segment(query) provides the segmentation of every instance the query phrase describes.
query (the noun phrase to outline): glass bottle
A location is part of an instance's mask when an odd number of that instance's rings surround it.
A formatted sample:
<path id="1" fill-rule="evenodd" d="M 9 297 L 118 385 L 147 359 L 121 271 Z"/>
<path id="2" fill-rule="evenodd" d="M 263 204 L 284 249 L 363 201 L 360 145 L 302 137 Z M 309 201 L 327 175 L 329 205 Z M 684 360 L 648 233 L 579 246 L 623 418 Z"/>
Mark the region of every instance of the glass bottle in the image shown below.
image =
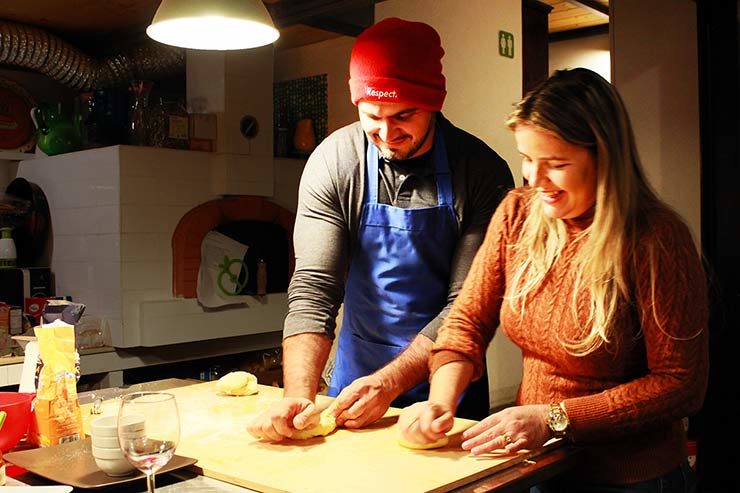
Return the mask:
<path id="1" fill-rule="evenodd" d="M 152 85 L 151 81 L 135 80 L 130 83 L 129 88 L 132 94 L 129 110 L 129 144 L 142 146 L 147 144 L 147 133 L 146 124 L 149 94 L 151 90 Z"/>
<path id="2" fill-rule="evenodd" d="M 167 115 L 162 97 L 159 97 L 156 104 L 152 108 L 150 112 L 149 124 L 147 129 L 148 139 L 148 145 L 156 147 L 165 147 L 167 132 Z"/>
<path id="3" fill-rule="evenodd" d="M 0 228 L 1 233 L 0 242 L 0 268 L 15 267 L 17 260 L 17 252 L 15 244 L 11 234 L 13 228 L 7 227 Z"/>
<path id="4" fill-rule="evenodd" d="M 84 147 L 89 149 L 102 146 L 103 144 L 100 113 L 101 113 L 100 103 L 96 100 L 94 92 L 90 91 L 81 93 L 80 97 L 82 126 L 84 142 Z"/>

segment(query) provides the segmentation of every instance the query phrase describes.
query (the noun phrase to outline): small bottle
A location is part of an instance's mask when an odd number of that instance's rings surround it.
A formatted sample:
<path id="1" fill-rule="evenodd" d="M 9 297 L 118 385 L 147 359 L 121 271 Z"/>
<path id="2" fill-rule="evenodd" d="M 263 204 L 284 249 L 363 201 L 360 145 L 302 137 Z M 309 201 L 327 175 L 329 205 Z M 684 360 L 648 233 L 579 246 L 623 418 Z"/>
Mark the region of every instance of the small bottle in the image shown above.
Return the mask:
<path id="1" fill-rule="evenodd" d="M 256 276 L 257 280 L 257 296 L 263 296 L 266 294 L 267 282 L 267 278 L 266 263 L 264 259 L 260 259 L 257 264 L 257 272 Z"/>
<path id="2" fill-rule="evenodd" d="M 0 268 L 16 267 L 17 263 L 17 253 L 15 244 L 11 234 L 13 229 L 9 227 L 2 227 L 0 230 Z"/>
<path id="3" fill-rule="evenodd" d="M 275 124 L 275 157 L 288 157 L 288 137 L 289 131 L 286 120 L 286 113 L 283 107 L 281 108 L 276 115 Z"/>

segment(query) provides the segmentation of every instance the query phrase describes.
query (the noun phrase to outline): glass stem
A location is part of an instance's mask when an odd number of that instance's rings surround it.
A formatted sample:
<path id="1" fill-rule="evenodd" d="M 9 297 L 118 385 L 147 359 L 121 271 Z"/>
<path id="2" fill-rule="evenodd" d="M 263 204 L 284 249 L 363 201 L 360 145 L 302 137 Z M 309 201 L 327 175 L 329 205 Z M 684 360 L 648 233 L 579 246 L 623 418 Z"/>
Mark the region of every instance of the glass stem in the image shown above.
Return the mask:
<path id="1" fill-rule="evenodd" d="M 153 472 L 151 474 L 147 475 L 146 474 L 147 488 L 147 492 L 150 493 L 154 493 L 155 491 L 155 476 Z"/>

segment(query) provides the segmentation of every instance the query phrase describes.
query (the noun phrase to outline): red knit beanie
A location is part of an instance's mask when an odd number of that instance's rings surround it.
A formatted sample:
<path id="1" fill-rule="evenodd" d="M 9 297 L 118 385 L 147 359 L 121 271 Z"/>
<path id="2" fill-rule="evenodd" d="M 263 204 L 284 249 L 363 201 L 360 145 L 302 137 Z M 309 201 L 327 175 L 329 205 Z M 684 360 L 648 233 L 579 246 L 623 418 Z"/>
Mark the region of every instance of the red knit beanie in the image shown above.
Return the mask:
<path id="1" fill-rule="evenodd" d="M 438 33 L 429 24 L 408 21 L 397 18 L 387 18 L 369 27 L 358 36 L 351 52 L 349 85 L 353 104 L 357 105 L 361 101 L 398 102 L 407 103 L 420 108 L 432 111 L 440 111 L 446 95 L 445 82 L 441 61 L 444 53 Z"/>

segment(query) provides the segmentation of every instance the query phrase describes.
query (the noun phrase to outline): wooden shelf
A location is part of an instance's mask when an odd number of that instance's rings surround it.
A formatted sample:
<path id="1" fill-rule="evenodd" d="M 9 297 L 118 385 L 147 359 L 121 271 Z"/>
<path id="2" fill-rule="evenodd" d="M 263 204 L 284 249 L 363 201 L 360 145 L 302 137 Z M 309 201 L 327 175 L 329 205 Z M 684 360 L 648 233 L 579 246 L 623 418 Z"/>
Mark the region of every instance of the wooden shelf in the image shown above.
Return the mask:
<path id="1" fill-rule="evenodd" d="M 282 329 L 277 331 L 192 342 L 156 347 L 114 348 L 110 347 L 94 348 L 79 350 L 81 375 L 110 374 L 118 374 L 111 382 L 121 382 L 123 370 L 229 355 L 233 355 L 279 347 L 282 341 Z M 19 385 L 23 364 L 23 357 L 13 357 L 0 359 L 0 387 Z"/>
<path id="2" fill-rule="evenodd" d="M 32 153 L 16 152 L 14 151 L 0 150 L 0 161 L 17 161 L 29 159 L 32 159 L 36 157 L 36 155 Z"/>

